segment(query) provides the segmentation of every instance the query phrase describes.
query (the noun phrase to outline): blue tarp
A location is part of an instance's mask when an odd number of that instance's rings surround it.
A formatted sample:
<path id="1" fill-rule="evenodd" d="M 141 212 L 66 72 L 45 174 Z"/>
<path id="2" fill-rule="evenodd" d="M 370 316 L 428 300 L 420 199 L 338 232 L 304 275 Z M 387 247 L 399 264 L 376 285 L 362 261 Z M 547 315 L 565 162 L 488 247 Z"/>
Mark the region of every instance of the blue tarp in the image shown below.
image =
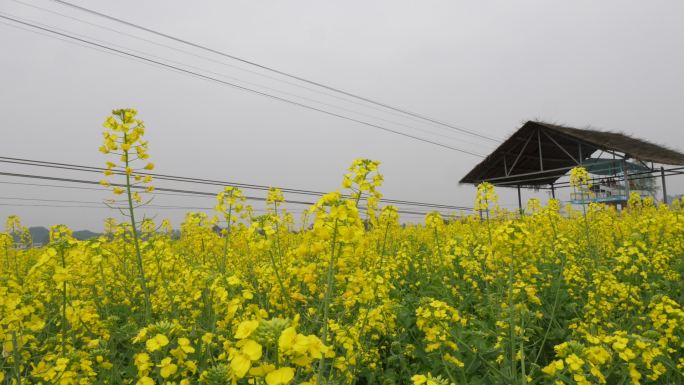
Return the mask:
<path id="1" fill-rule="evenodd" d="M 623 159 L 607 159 L 591 158 L 582 162 L 582 165 L 589 173 L 597 175 L 611 175 L 622 174 L 623 170 Z M 629 162 L 624 163 L 628 173 L 631 173 L 650 170 L 649 168 L 641 164 Z"/>

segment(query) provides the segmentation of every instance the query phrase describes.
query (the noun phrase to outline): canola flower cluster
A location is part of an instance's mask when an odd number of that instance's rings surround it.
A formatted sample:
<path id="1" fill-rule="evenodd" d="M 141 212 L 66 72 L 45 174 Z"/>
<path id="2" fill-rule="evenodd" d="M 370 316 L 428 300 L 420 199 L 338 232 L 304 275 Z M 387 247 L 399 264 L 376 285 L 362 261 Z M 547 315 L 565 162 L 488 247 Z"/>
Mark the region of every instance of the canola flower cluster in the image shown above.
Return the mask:
<path id="1" fill-rule="evenodd" d="M 396 207 L 381 205 L 379 161 L 356 160 L 342 180 L 341 190 L 325 195 L 297 221 L 284 207 L 283 193 L 273 188 L 267 193 L 266 214 L 256 216 L 240 190 L 229 185 L 217 194 L 215 214 L 187 213 L 178 238 L 167 221 L 134 220 L 135 202 L 131 195 L 130 217 L 121 223 L 107 218 L 103 236 L 86 241 L 75 240 L 65 225 L 52 226 L 49 245 L 33 249 L 28 231 L 15 216 L 9 217 L 0 239 L 0 384 L 174 384 L 251 384 L 255 385 L 320 384 L 681 384 L 684 380 L 684 201 L 669 207 L 633 195 L 626 210 L 591 203 L 581 212 L 552 199 L 546 207 L 531 199 L 524 216 L 498 208 L 495 188 L 484 183 L 478 190 L 476 215 L 445 218 L 438 213 L 427 214 L 424 224 L 400 224 Z M 144 174 L 115 165 L 109 175 L 130 179 L 119 187 L 128 195 L 139 174 L 148 189 Z M 119 110 L 119 120 L 107 124 L 141 126 L 127 110 Z M 105 135 L 106 149 L 113 150 L 130 139 Z M 132 143 L 142 143 L 140 130 Z M 131 127 L 113 130 L 129 133 Z"/>

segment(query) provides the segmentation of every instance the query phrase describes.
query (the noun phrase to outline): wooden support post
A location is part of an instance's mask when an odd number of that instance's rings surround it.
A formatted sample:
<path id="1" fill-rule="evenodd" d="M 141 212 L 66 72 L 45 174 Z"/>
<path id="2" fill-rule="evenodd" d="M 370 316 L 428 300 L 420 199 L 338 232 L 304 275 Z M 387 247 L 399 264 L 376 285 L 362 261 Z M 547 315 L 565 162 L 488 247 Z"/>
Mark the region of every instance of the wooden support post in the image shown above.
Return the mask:
<path id="1" fill-rule="evenodd" d="M 579 160 L 579 164 L 582 165 L 583 163 L 582 145 L 580 141 L 578 144 Z"/>
<path id="2" fill-rule="evenodd" d="M 541 133 L 540 135 L 541 129 L 538 129 L 537 131 L 538 147 L 539 157 L 540 167 L 540 171 L 544 171 L 543 160 L 542 148 L 541 143 Z"/>
<path id="3" fill-rule="evenodd" d="M 668 204 L 667 193 L 666 184 L 666 180 L 665 171 L 663 166 L 660 167 L 661 173 L 662 190 L 663 196 L 663 203 Z"/>

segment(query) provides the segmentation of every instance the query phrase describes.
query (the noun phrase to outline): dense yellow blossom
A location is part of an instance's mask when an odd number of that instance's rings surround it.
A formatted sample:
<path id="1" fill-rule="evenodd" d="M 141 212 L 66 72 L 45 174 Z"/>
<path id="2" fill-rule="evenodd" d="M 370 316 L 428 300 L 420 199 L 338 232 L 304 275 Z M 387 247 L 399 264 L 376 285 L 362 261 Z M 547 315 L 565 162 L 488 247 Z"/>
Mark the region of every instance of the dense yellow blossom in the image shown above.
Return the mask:
<path id="1" fill-rule="evenodd" d="M 379 161 L 355 160 L 341 182 L 341 190 L 324 195 L 306 213 L 300 224 L 292 218 L 281 190 L 271 189 L 264 200 L 264 215 L 256 215 L 239 188 L 228 186 L 217 192 L 216 215 L 188 212 L 177 236 L 168 222 L 106 220 L 102 237 L 78 242 L 65 225 L 52 226 L 49 245 L 32 248 L 30 235 L 17 216 L 8 218 L 0 243 L 0 384 L 254 384 L 412 384 L 416 385 L 485 384 L 674 384 L 684 382 L 684 282 L 684 214 L 681 201 L 669 208 L 634 196 L 625 210 L 593 204 L 583 210 L 563 209 L 556 199 L 544 206 L 538 201 L 530 202 L 525 216 L 499 209 L 495 188 L 485 183 L 478 188 L 475 213 L 458 219 L 438 213 L 427 214 L 424 224 L 400 224 L 397 208 L 381 204 Z M 120 110 L 107 120 L 102 151 L 148 159 L 143 125 L 132 110 Z M 108 182 L 115 192 L 127 196 L 136 182 L 149 187 L 150 178 L 140 171 L 154 168 L 151 163 L 137 169 L 120 158 L 106 162 L 106 175 L 133 178 L 127 185 Z M 577 190 L 587 188 L 584 170 L 571 173 Z"/>
<path id="2" fill-rule="evenodd" d="M 173 239 L 168 222 L 158 226 L 147 219 L 140 224 L 141 255 L 150 284 L 151 320 L 145 317 L 144 293 L 139 281 L 135 251 L 130 242 L 130 224 L 106 220 L 106 234 L 91 241 L 76 241 L 65 225 L 52 226 L 50 245 L 30 249 L 30 238 L 18 217 L 10 217 L 0 239 L 3 244 L 0 294 L 3 380 L 28 383 L 125 383 L 125 377 L 137 384 L 317 383 L 335 379 L 338 383 L 377 382 L 382 378 L 399 383 L 430 384 L 467 383 L 476 379 L 491 383 L 517 382 L 599 384 L 626 381 L 630 383 L 677 383 L 684 368 L 684 311 L 681 304 L 684 221 L 680 206 L 672 208 L 634 200 L 624 212 L 591 204 L 584 213 L 562 211 L 556 200 L 543 207 L 536 201 L 526 216 L 518 217 L 494 207 L 496 195 L 490 187 L 481 188 L 481 204 L 488 215 L 449 220 L 434 212 L 426 216 L 425 225 L 400 225 L 396 208 L 387 205 L 365 223 L 360 217 L 358 195 L 335 192 L 324 196 L 311 210 L 312 225 L 297 229 L 282 206 L 282 194 L 276 189 L 269 191 L 267 215 L 255 217 L 238 189 L 230 186 L 219 194 L 217 209 L 225 221 L 192 212 L 181 225 L 181 239 Z M 374 191 L 373 182 L 354 191 Z M 351 175 L 351 182 L 364 181 Z"/>

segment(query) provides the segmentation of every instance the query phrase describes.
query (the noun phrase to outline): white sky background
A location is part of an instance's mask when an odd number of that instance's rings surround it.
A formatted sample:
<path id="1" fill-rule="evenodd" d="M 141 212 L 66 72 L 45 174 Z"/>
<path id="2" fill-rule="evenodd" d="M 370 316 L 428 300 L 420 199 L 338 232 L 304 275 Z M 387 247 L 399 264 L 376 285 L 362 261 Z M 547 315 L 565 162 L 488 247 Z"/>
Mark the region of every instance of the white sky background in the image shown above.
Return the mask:
<path id="1" fill-rule="evenodd" d="M 278 69 L 492 136 L 503 139 L 529 119 L 620 131 L 682 150 L 684 135 L 684 30 L 682 1 L 343 1 L 224 1 L 202 2 L 170 1 L 72 1 L 77 4 Z M 381 191 L 389 198 L 472 206 L 474 187 L 458 185 L 458 180 L 478 162 L 479 158 L 405 138 L 153 66 L 0 24 L 0 111 L 2 115 L 0 155 L 102 167 L 107 158 L 96 150 L 101 142 L 101 123 L 114 107 L 135 107 L 147 124 L 151 158 L 160 173 L 325 191 L 335 190 L 351 160 L 361 157 L 381 160 L 386 182 Z M 0 12 L 103 41 L 182 63 L 232 82 L 246 81 L 283 91 L 407 125 L 411 128 L 325 106 L 310 104 L 473 152 L 487 154 L 495 147 L 492 142 L 331 98 L 236 69 L 250 67 L 68 8 L 48 0 L 21 1 L 208 57 L 234 66 L 225 66 L 48 13 L 11 0 L 0 0 Z M 31 207 L 17 206 L 51 202 L 9 200 L 5 198 L 103 201 L 106 192 L 0 184 L 0 218 L 17 213 L 28 226 L 65 223 L 75 229 L 100 230 L 103 217 L 117 214 L 105 209 Z M 0 171 L 95 179 L 101 176 L 0 164 Z M 213 199 L 159 196 L 154 204 L 211 207 Z M 684 193 L 684 176 L 669 178 L 668 193 Z M 157 210 L 158 218 L 169 217 L 177 227 L 183 210 Z M 514 190 L 500 189 L 502 204 L 517 206 Z M 215 188 L 158 182 L 160 186 L 219 191 Z M 0 176 L 0 182 L 51 183 Z"/>

